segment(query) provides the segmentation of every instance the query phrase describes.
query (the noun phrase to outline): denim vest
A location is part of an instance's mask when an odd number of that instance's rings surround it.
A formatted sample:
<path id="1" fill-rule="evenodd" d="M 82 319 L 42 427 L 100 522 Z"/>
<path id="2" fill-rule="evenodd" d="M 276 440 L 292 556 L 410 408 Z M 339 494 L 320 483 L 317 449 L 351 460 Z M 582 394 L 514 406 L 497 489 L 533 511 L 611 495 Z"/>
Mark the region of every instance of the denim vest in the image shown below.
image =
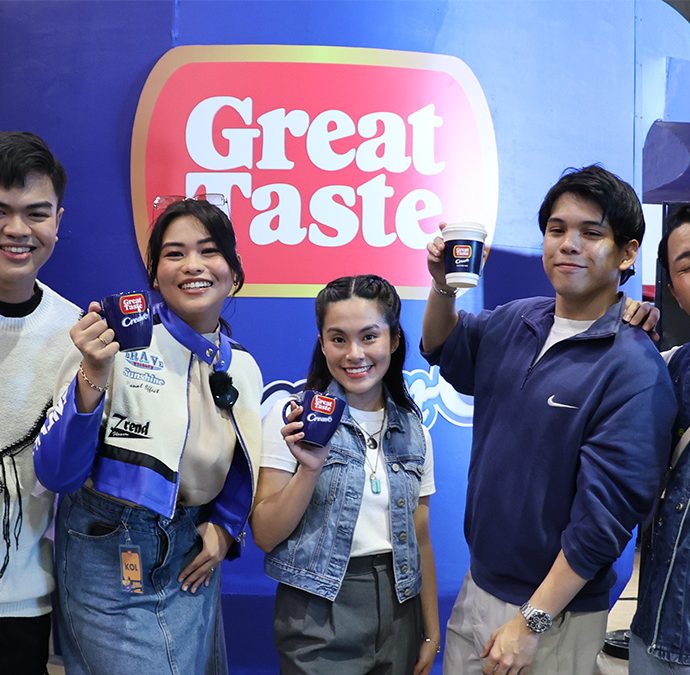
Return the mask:
<path id="1" fill-rule="evenodd" d="M 690 613 L 687 607 L 690 584 L 690 519 L 689 513 L 690 493 L 690 448 L 688 446 L 669 476 L 664 496 L 659 505 L 648 542 L 648 548 L 643 551 L 638 606 L 631 629 L 647 646 L 647 651 L 661 659 L 678 664 L 690 665 Z M 679 410 L 674 429 L 673 442 L 677 442 L 690 424 L 690 342 L 674 354 L 668 366 L 679 405 Z"/>
<path id="2" fill-rule="evenodd" d="M 315 487 L 311 501 L 298 525 L 289 537 L 274 548 L 265 558 L 265 573 L 277 581 L 334 601 L 343 581 L 350 556 L 353 534 L 365 487 L 365 438 L 354 424 L 347 405 L 338 428 L 330 443 L 330 451 Z M 426 448 L 421 423 L 416 415 L 398 407 L 386 392 L 386 410 L 387 424 L 382 443 L 390 495 L 389 510 L 396 595 L 401 603 L 417 595 L 421 587 L 421 565 L 413 517 L 418 502 Z M 335 381 L 328 388 L 329 394 L 345 398 L 345 394 Z"/>

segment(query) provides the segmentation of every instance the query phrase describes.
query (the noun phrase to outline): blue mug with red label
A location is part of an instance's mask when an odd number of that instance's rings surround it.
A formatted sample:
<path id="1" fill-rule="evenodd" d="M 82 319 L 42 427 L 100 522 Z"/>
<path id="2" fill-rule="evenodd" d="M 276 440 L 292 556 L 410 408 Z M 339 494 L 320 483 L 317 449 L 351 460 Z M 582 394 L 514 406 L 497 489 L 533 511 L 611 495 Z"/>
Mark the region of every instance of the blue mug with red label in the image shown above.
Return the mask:
<path id="1" fill-rule="evenodd" d="M 330 441 L 338 426 L 346 405 L 345 400 L 312 390 L 305 390 L 296 402 L 304 408 L 300 417 L 296 421 L 302 421 L 304 437 L 300 442 L 317 447 L 325 447 Z M 288 401 L 283 409 L 283 418 L 286 424 L 288 423 L 287 415 L 292 401 Z"/>
<path id="2" fill-rule="evenodd" d="M 152 339 L 153 319 L 148 290 L 134 292 L 120 293 L 107 296 L 101 300 L 101 313 L 109 326 L 115 333 L 115 340 L 120 344 L 120 351 L 128 351 L 142 349 L 149 346 Z"/>

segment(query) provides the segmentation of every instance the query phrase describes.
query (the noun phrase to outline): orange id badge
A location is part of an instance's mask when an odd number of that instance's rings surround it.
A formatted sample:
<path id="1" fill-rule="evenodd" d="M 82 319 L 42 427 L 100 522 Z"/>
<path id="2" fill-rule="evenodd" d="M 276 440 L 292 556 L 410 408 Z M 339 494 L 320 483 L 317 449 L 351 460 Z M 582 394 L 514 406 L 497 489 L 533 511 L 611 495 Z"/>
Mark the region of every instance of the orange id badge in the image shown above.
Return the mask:
<path id="1" fill-rule="evenodd" d="M 141 558 L 140 547 L 135 545 L 120 545 L 121 585 L 122 590 L 127 593 L 143 594 L 143 588 Z"/>

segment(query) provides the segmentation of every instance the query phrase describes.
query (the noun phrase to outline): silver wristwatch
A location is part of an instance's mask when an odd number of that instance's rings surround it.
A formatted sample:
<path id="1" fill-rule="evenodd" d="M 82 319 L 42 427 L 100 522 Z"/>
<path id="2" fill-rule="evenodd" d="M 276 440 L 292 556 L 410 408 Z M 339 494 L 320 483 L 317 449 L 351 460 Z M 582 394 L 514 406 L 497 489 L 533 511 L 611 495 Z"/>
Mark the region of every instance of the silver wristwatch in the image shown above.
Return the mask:
<path id="1" fill-rule="evenodd" d="M 543 633 L 550 629 L 553 623 L 551 615 L 545 611 L 533 607 L 526 601 L 520 608 L 520 612 L 525 619 L 528 627 L 532 632 L 539 634 Z"/>

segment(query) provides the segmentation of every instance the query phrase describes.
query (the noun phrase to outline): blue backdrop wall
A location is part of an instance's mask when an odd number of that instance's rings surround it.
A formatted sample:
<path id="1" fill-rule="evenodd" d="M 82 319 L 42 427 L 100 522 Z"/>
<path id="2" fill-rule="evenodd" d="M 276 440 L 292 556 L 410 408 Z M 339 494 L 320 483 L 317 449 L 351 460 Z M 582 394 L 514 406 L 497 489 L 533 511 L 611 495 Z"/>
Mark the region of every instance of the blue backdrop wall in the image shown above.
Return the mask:
<path id="1" fill-rule="evenodd" d="M 0 129 L 30 130 L 44 136 L 65 165 L 70 176 L 59 243 L 41 278 L 80 306 L 107 293 L 145 285 L 144 270 L 136 244 L 130 195 L 130 146 L 137 101 L 149 73 L 163 53 L 176 46 L 252 44 L 350 46 L 445 54 L 459 57 L 472 69 L 486 96 L 495 131 L 499 170 L 497 219 L 492 251 L 481 286 L 458 303 L 475 310 L 521 296 L 551 292 L 542 274 L 536 213 L 544 193 L 566 167 L 599 162 L 640 187 L 642 143 L 652 122 L 674 111 L 689 114 L 678 102 L 676 78 L 687 77 L 690 54 L 690 25 L 662 0 L 529 0 L 350 2 L 334 0 L 213 2 L 200 0 L 15 2 L 0 1 L 0 41 L 2 48 Z M 432 522 L 444 622 L 469 560 L 461 531 L 470 433 L 468 410 L 438 393 L 426 409 L 435 445 L 438 491 L 432 501 Z M 314 337 L 311 299 L 239 298 L 227 309 L 236 337 L 256 355 L 267 383 L 278 380 L 297 381 L 303 377 Z M 237 672 L 276 672 L 274 654 L 265 646 L 269 640 L 272 584 L 263 577 L 259 552 L 249 542 L 241 561 L 225 568 L 226 620 L 233 630 L 229 651 Z M 408 370 L 428 370 L 417 353 L 423 301 L 405 300 L 404 321 L 411 347 Z M 639 277 L 628 284 L 633 295 L 640 295 Z M 669 90 L 674 105 L 663 106 Z"/>

